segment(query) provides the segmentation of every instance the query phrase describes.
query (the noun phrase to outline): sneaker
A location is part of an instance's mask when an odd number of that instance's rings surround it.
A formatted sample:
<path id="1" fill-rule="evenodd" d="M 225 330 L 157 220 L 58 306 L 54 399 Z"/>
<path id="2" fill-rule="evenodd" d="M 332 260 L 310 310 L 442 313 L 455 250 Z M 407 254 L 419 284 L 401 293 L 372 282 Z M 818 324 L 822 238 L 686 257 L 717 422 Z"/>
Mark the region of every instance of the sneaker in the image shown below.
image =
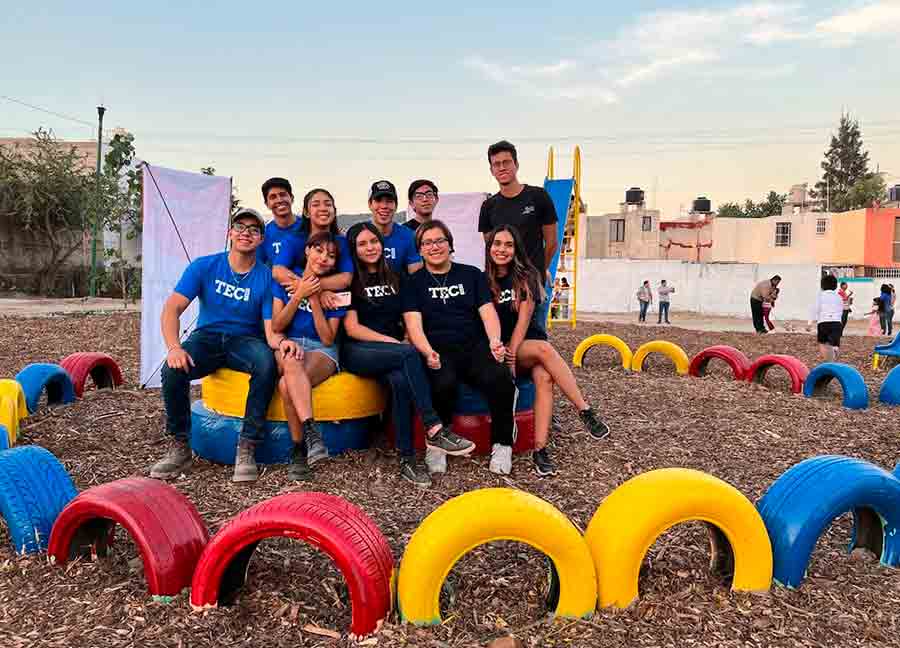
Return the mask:
<path id="1" fill-rule="evenodd" d="M 564 431 L 562 420 L 560 416 L 554 411 L 551 416 L 551 429 L 555 432 L 560 433 Z"/>
<path id="2" fill-rule="evenodd" d="M 579 417 L 587 428 L 589 433 L 596 439 L 602 439 L 608 436 L 610 432 L 608 425 L 597 417 L 592 407 L 579 412 Z"/>
<path id="3" fill-rule="evenodd" d="M 307 452 L 307 461 L 310 466 L 328 457 L 328 450 L 323 440 L 322 434 L 314 420 L 309 419 L 303 423 L 303 440 L 306 446 Z"/>
<path id="4" fill-rule="evenodd" d="M 542 448 L 533 452 L 532 457 L 537 475 L 542 477 L 555 475 L 557 471 L 556 467 L 550 458 L 546 448 Z"/>
<path id="5" fill-rule="evenodd" d="M 255 446 L 251 443 L 240 441 L 237 448 L 232 481 L 236 483 L 257 481 L 258 476 L 258 470 L 255 458 Z"/>
<path id="6" fill-rule="evenodd" d="M 495 442 L 492 447 L 492 453 L 489 465 L 489 470 L 494 473 L 498 474 L 507 475 L 511 473 L 512 461 L 512 447 L 508 445 L 503 445 Z"/>
<path id="7" fill-rule="evenodd" d="M 434 449 L 447 455 L 456 456 L 464 456 L 470 454 L 475 448 L 475 443 L 454 433 L 446 426 L 442 426 L 438 432 L 432 437 L 426 436 L 426 444 L 428 449 Z"/>
<path id="8" fill-rule="evenodd" d="M 166 480 L 174 479 L 184 472 L 189 470 L 192 464 L 192 452 L 187 442 L 179 441 L 176 440 L 171 443 L 166 455 L 152 466 L 150 473 L 150 477 L 155 479 Z"/>
<path id="9" fill-rule="evenodd" d="M 432 482 L 427 471 L 415 461 L 415 457 L 400 457 L 400 476 L 404 479 L 418 486 L 425 488 L 431 486 Z"/>
<path id="10" fill-rule="evenodd" d="M 312 479 L 313 475 L 306 456 L 302 453 L 302 446 L 295 445 L 292 454 L 292 458 L 287 470 L 287 475 L 290 480 L 297 481 L 308 481 Z"/>
<path id="11" fill-rule="evenodd" d="M 426 447 L 425 458 L 425 464 L 430 474 L 442 474 L 447 472 L 447 454 L 436 448 Z"/>

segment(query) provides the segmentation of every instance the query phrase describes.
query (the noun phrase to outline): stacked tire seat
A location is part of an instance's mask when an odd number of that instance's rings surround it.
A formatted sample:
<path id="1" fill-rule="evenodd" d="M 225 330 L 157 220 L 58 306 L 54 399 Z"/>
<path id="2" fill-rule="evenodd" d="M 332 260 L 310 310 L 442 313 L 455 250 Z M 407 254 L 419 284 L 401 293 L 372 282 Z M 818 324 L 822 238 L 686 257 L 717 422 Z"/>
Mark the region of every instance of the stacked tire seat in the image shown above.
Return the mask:
<path id="1" fill-rule="evenodd" d="M 322 432 L 330 454 L 335 455 L 349 449 L 362 449 L 369 446 L 370 418 L 382 414 L 386 402 L 384 389 L 377 381 L 342 372 L 331 377 L 313 389 L 313 412 Z M 201 400 L 194 403 L 191 409 L 192 428 L 191 445 L 194 452 L 199 456 L 218 463 L 233 464 L 235 451 L 243 421 L 250 375 L 226 369 L 221 369 L 201 380 Z M 290 459 L 292 444 L 282 397 L 277 389 L 268 407 L 265 440 L 257 446 L 256 459 L 258 463 L 287 463 Z"/>

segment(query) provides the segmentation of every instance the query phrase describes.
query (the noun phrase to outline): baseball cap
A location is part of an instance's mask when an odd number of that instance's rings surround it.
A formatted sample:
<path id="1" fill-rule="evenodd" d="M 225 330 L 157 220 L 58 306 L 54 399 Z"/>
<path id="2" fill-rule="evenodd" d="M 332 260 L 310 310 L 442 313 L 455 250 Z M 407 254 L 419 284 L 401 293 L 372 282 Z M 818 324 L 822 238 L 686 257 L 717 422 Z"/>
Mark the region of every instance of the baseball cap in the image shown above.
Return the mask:
<path id="1" fill-rule="evenodd" d="M 234 224 L 238 220 L 242 218 L 254 218 L 258 223 L 261 230 L 265 230 L 265 221 L 258 211 L 251 208 L 240 208 L 231 219 L 231 224 Z"/>
<path id="2" fill-rule="evenodd" d="M 369 200 L 373 200 L 385 196 L 392 198 L 397 203 L 397 192 L 395 186 L 390 181 L 384 180 L 380 180 L 373 183 L 370 189 L 369 196 Z"/>

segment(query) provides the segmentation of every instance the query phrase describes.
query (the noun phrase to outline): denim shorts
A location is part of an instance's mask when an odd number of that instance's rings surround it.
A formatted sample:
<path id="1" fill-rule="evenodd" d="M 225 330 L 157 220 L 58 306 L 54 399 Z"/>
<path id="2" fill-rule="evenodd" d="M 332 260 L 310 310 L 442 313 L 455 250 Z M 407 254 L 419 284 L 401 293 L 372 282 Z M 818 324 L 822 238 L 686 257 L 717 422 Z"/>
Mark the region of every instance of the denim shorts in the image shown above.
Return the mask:
<path id="1" fill-rule="evenodd" d="M 314 352 L 318 352 L 323 354 L 333 361 L 336 367 L 336 371 L 340 371 L 339 354 L 339 350 L 336 344 L 329 346 L 324 345 L 321 340 L 303 337 L 298 338 L 289 338 L 295 342 L 303 349 L 304 353 Z"/>

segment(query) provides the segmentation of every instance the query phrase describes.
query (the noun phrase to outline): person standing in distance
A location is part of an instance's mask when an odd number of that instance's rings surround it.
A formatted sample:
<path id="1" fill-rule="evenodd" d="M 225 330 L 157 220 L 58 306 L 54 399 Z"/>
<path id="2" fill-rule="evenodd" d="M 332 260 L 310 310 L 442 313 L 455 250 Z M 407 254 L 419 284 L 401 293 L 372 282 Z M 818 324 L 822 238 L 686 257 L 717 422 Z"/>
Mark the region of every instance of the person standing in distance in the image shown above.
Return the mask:
<path id="1" fill-rule="evenodd" d="M 675 292 L 675 288 L 667 285 L 667 281 L 663 278 L 658 289 L 658 324 L 661 324 L 664 319 L 666 324 L 670 324 L 669 317 L 668 318 L 670 303 L 670 295 Z"/>
<path id="2" fill-rule="evenodd" d="M 299 236 L 301 227 L 301 220 L 294 213 L 292 208 L 294 198 L 290 182 L 284 178 L 274 177 L 264 182 L 261 189 L 264 201 L 267 207 L 271 211 L 273 218 L 265 227 L 264 237 L 262 243 L 257 249 L 257 260 L 265 265 L 270 266 L 274 265 L 274 260 L 280 252 L 285 240 Z"/>
<path id="3" fill-rule="evenodd" d="M 395 186 L 390 181 L 381 180 L 373 183 L 369 191 L 368 205 L 372 214 L 372 222 L 382 235 L 384 246 L 384 257 L 391 269 L 398 273 L 411 275 L 422 267 L 422 258 L 416 248 L 414 232 L 409 228 L 401 226 L 397 228 L 393 220 L 397 207 L 398 199 Z"/>
<path id="4" fill-rule="evenodd" d="M 754 328 L 758 334 L 765 334 L 768 332 L 764 323 L 762 303 L 766 300 L 770 302 L 773 294 L 780 284 L 781 278 L 778 274 L 772 277 L 761 281 L 756 284 L 750 294 L 750 302 L 751 312 Z"/>
<path id="5" fill-rule="evenodd" d="M 546 331 L 552 284 L 549 273 L 549 267 L 558 246 L 557 235 L 557 225 L 558 217 L 549 194 L 542 188 L 521 183 L 517 177 L 519 165 L 515 146 L 504 140 L 489 146 L 487 154 L 491 174 L 499 184 L 499 191 L 484 202 L 481 208 L 478 227 L 486 242 L 492 229 L 501 225 L 512 225 L 517 228 L 523 240 L 527 255 L 537 270 L 542 280 L 544 293 L 534 309 L 533 322 L 541 331 Z"/>
<path id="6" fill-rule="evenodd" d="M 411 182 L 408 191 L 409 204 L 407 213 L 408 219 L 404 224 L 414 232 L 422 223 L 430 221 L 439 200 L 438 189 L 435 183 L 426 179 L 421 179 Z"/>

